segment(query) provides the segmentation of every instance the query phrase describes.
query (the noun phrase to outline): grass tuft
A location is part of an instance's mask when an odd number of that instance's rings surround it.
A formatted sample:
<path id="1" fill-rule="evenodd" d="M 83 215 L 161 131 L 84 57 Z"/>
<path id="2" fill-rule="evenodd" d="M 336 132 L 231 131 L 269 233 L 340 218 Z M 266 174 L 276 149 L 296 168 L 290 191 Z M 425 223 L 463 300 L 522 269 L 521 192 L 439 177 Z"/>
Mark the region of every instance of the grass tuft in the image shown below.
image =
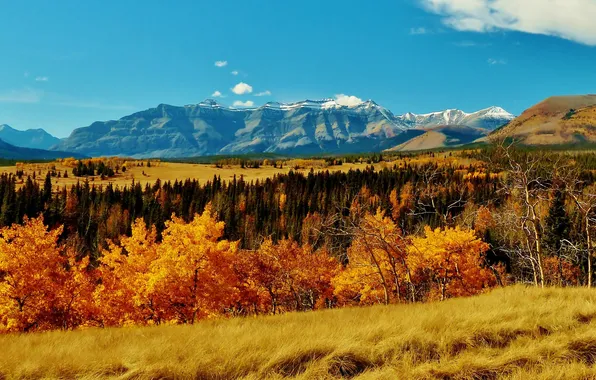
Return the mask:
<path id="1" fill-rule="evenodd" d="M 270 372 L 278 373 L 285 377 L 293 377 L 305 372 L 308 366 L 313 362 L 319 361 L 330 353 L 321 349 L 312 349 L 301 353 L 293 353 L 280 359 L 275 361 L 270 367 L 269 373 Z"/>
<path id="2" fill-rule="evenodd" d="M 374 365 L 366 358 L 354 353 L 349 352 L 342 354 L 336 354 L 330 358 L 328 371 L 330 375 L 339 378 L 351 379 L 362 373 Z"/>

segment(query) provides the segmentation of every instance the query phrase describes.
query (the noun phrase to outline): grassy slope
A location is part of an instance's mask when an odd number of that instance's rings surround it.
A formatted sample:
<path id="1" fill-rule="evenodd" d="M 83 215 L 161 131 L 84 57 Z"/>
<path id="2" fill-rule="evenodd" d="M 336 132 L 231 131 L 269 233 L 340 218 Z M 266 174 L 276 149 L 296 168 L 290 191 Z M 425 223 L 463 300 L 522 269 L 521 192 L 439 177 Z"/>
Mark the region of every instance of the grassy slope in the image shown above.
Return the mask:
<path id="1" fill-rule="evenodd" d="M 596 95 L 587 95 L 583 96 L 570 96 L 552 97 L 530 108 L 508 124 L 492 133 L 491 138 L 495 139 L 510 137 L 523 140 L 524 144 L 545 146 L 563 144 L 571 144 L 580 142 L 596 142 L 596 134 L 594 130 L 596 125 Z M 575 112 L 569 112 L 572 108 Z"/>
<path id="2" fill-rule="evenodd" d="M 468 379 L 487 378 L 545 379 L 590 378 L 596 377 L 596 322 L 596 291 L 585 289 L 538 289 L 515 286 L 474 298 L 451 300 L 443 303 L 348 309 L 267 317 L 205 322 L 195 326 L 170 326 L 150 328 L 93 329 L 83 331 L 4 336 L 0 337 L 0 378 L 96 378 L 141 379 L 171 378 L 198 379 L 223 378 L 337 378 L 354 376 L 364 379 L 431 378 Z"/>

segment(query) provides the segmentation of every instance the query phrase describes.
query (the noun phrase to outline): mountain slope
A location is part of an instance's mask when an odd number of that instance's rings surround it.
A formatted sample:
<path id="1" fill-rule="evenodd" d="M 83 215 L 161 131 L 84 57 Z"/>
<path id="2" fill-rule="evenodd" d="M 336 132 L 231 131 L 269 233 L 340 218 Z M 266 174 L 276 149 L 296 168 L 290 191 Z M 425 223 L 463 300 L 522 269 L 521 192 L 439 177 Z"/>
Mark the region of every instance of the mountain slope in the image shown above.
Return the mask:
<path id="1" fill-rule="evenodd" d="M 198 104 L 181 107 L 162 104 L 154 108 L 139 112 L 114 121 L 96 122 L 87 127 L 77 129 L 66 139 L 57 144 L 53 149 L 77 152 L 92 156 L 183 157 L 222 154 L 270 153 L 291 154 L 312 154 L 332 152 L 339 153 L 373 151 L 379 151 L 396 146 L 425 132 L 418 130 L 418 123 L 403 116 L 396 116 L 390 111 L 371 100 L 349 106 L 340 104 L 333 99 L 309 100 L 292 103 L 268 103 L 260 107 L 240 109 L 227 107 L 208 99 Z M 461 113 L 458 122 L 484 126 L 491 125 L 502 116 L 488 109 L 474 114 Z"/>
<path id="2" fill-rule="evenodd" d="M 10 144 L 20 147 L 40 149 L 47 149 L 59 143 L 61 140 L 53 136 L 42 129 L 30 129 L 22 131 L 21 130 L 17 130 L 5 124 L 0 126 L 0 139 L 1 139 Z"/>
<path id="3" fill-rule="evenodd" d="M 565 96 L 551 97 L 527 110 L 507 125 L 488 136 L 490 140 L 497 140 L 505 138 L 513 138 L 527 145 L 553 145 L 583 142 L 596 142 L 596 95 L 584 95 L 580 96 Z"/>
<path id="4" fill-rule="evenodd" d="M 387 150 L 388 151 L 408 151 L 425 150 L 450 147 L 454 147 L 471 143 L 480 138 L 484 137 L 489 133 L 487 130 L 460 125 L 441 126 L 430 129 L 423 134 Z"/>
<path id="5" fill-rule="evenodd" d="M 54 151 L 38 149 L 18 147 L 8 143 L 0 139 L 0 158 L 22 160 L 40 160 L 73 157 L 80 158 L 85 157 L 85 155 L 60 151 Z"/>

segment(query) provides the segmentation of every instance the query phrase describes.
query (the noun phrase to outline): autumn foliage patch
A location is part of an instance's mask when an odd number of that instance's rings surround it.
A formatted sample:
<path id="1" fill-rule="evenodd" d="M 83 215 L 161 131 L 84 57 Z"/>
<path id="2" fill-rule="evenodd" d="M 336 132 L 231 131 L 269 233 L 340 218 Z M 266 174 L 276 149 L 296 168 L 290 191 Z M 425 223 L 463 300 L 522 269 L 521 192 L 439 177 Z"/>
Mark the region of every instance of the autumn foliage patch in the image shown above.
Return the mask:
<path id="1" fill-rule="evenodd" d="M 58 242 L 63 228 L 48 229 L 41 218 L 29 219 L 22 225 L 15 225 L 0 230 L 0 332 L 20 332 L 96 326 L 151 325 L 174 323 L 191 324 L 206 318 L 311 310 L 349 305 L 419 301 L 474 294 L 497 285 L 493 272 L 485 267 L 484 256 L 489 246 L 477 238 L 474 231 L 457 228 L 427 229 L 422 237 L 406 237 L 390 218 L 379 211 L 375 214 L 366 213 L 354 233 L 346 263 L 341 263 L 323 248 L 315 250 L 307 244 L 301 245 L 294 241 L 265 239 L 257 250 L 241 250 L 237 242 L 223 240 L 224 222 L 218 222 L 209 208 L 187 223 L 173 216 L 159 239 L 155 229 L 138 220 L 133 224 L 131 237 L 124 236 L 104 250 L 96 266 L 90 265 L 88 257 L 80 259 L 65 245 Z"/>

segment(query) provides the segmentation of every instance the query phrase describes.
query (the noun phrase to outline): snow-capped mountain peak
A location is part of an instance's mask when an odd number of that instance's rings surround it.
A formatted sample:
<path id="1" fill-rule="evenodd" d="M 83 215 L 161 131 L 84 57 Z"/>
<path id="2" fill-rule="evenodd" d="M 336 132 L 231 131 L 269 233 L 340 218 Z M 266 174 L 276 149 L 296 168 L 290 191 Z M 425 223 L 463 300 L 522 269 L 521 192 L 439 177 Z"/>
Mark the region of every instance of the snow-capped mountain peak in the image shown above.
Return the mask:
<path id="1" fill-rule="evenodd" d="M 198 104 L 198 106 L 203 107 L 217 108 L 221 108 L 224 107 L 220 104 L 214 99 L 208 98 Z M 192 107 L 192 105 L 188 105 L 188 107 Z"/>
<path id="2" fill-rule="evenodd" d="M 429 128 L 446 125 L 463 125 L 490 130 L 495 129 L 507 123 L 516 117 L 499 106 L 493 106 L 473 113 L 467 113 L 458 109 L 448 109 L 443 111 L 433 112 L 425 114 L 419 114 L 407 113 L 396 117 L 413 128 Z"/>
<path id="3" fill-rule="evenodd" d="M 502 108 L 497 106 L 491 106 L 491 107 L 478 111 L 474 114 L 482 114 L 487 116 L 498 117 L 509 118 L 513 119 L 515 116 Z"/>

